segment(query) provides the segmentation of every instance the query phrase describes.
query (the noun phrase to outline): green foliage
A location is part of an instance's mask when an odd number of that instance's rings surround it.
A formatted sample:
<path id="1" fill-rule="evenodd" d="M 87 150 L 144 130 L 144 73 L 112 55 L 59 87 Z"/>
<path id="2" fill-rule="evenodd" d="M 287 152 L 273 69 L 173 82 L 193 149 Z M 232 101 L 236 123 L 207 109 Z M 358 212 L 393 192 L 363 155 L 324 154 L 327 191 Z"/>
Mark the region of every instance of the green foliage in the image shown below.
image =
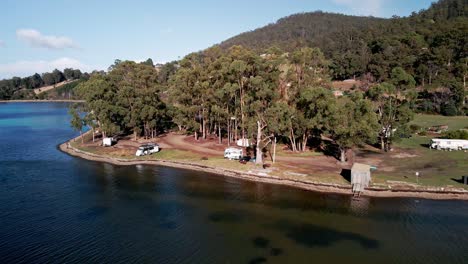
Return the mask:
<path id="1" fill-rule="evenodd" d="M 163 123 L 166 113 L 166 107 L 159 97 L 159 86 L 157 82 L 157 75 L 154 67 L 144 63 L 138 64 L 134 62 L 126 61 L 117 61 L 108 74 L 94 73 L 89 80 L 78 85 L 77 90 L 77 96 L 86 100 L 85 109 L 87 114 L 85 119 L 100 127 L 105 135 L 112 135 L 122 132 L 133 132 L 136 137 L 141 134 L 147 137 L 153 137 L 166 128 Z"/>
<path id="2" fill-rule="evenodd" d="M 445 103 L 444 103 L 441 108 L 441 113 L 446 116 L 456 116 L 458 113 L 457 107 L 453 101 L 449 101 Z"/>
<path id="3" fill-rule="evenodd" d="M 409 126 L 409 130 L 410 128 L 411 133 L 416 133 L 420 131 L 422 129 L 421 126 L 420 126 L 416 124 L 412 124 Z"/>
<path id="4" fill-rule="evenodd" d="M 23 78 L 15 77 L 8 79 L 0 80 L 0 100 L 21 99 L 36 99 L 35 93 L 28 90 L 33 89 L 40 88 L 44 86 L 53 85 L 66 79 L 71 80 L 76 80 L 81 78 L 85 75 L 80 72 L 80 70 L 66 69 L 65 70 L 67 77 L 63 73 L 56 69 L 51 73 L 43 73 L 42 76 L 36 72 L 34 75 Z M 45 98 L 44 95 L 39 95 Z"/>
<path id="5" fill-rule="evenodd" d="M 320 12 L 298 14 L 283 18 L 274 23 L 250 32 L 244 33 L 227 40 L 219 45 L 225 49 L 237 45 L 241 45 L 260 52 L 273 45 L 290 52 L 295 52 L 300 47 L 316 47 L 323 51 L 325 57 L 330 61 L 329 66 L 334 79 L 344 79 L 353 78 L 369 74 L 379 82 L 386 81 L 390 79 L 402 81 L 405 86 L 420 85 L 427 88 L 440 86 L 449 87 L 451 82 L 455 81 L 459 85 L 467 80 L 467 33 L 468 25 L 466 0 L 441 0 L 434 4 L 428 9 L 404 18 L 394 17 L 390 19 L 383 19 L 371 17 L 358 17 Z M 404 70 L 407 74 L 399 76 L 399 69 Z M 459 94 L 453 90 L 451 94 Z M 393 83 L 397 88 L 400 84 Z M 461 105 L 456 105 L 459 110 Z M 410 75 L 415 79 L 411 80 Z"/>
<path id="6" fill-rule="evenodd" d="M 441 138 L 450 139 L 463 139 L 468 140 L 468 131 L 464 129 L 462 130 L 456 130 L 448 131 L 444 132 L 441 136 Z"/>
<path id="7" fill-rule="evenodd" d="M 358 145 L 362 145 L 367 142 L 372 142 L 376 140 L 377 136 L 377 132 L 379 127 L 377 117 L 369 100 L 365 99 L 359 94 L 355 94 L 351 97 L 342 97 L 336 100 L 336 103 L 332 117 L 329 120 L 327 124 L 331 138 L 334 140 L 339 147 L 341 152 L 341 161 L 345 163 L 345 154 L 348 149 Z"/>

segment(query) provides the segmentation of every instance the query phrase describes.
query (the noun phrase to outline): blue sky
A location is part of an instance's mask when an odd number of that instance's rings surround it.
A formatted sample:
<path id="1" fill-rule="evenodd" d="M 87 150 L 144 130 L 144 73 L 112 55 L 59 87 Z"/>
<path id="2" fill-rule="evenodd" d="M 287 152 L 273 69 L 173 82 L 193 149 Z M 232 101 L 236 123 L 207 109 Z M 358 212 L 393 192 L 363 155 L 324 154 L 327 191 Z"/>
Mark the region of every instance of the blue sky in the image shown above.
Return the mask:
<path id="1" fill-rule="evenodd" d="M 155 62 L 165 62 L 178 59 L 191 52 L 201 50 L 240 33 L 258 28 L 287 15 L 318 10 L 355 15 L 371 15 L 380 17 L 405 16 L 414 11 L 429 7 L 431 0 L 268 0 L 235 0 L 230 1 L 202 0 L 195 1 L 183 0 L 160 1 L 140 0 L 115 0 L 111 1 L 73 0 L 1 0 L 0 6 L 0 79 L 15 76 L 25 76 L 58 68 L 72 67 L 88 71 L 95 69 L 106 69 L 115 59 L 144 60 L 151 57 Z"/>

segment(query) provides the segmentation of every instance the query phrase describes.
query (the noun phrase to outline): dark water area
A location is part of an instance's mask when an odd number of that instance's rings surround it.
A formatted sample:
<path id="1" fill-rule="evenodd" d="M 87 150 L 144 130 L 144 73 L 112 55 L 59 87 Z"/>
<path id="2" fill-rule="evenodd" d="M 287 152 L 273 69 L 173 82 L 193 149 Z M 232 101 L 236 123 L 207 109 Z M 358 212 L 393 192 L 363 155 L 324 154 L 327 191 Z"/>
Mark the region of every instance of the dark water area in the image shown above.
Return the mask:
<path id="1" fill-rule="evenodd" d="M 0 103 L 0 263 L 244 263 L 468 263 L 468 201 L 436 201 L 420 199 L 398 199 L 366 198 L 356 201 L 347 196 L 319 194 L 281 186 L 248 182 L 207 173 L 154 166 L 117 166 L 74 158 L 58 151 L 57 145 L 78 134 L 68 126 L 67 103 Z"/>

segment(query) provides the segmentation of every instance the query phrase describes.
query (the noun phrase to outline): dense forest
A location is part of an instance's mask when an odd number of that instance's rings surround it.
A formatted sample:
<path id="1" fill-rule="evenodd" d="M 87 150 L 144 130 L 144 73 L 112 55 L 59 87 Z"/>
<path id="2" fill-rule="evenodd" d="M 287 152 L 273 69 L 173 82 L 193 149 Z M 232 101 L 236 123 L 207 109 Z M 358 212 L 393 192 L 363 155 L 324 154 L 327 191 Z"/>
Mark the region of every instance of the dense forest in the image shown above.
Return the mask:
<path id="1" fill-rule="evenodd" d="M 437 87 L 455 81 L 462 82 L 466 88 L 468 45 L 468 0 L 441 0 L 427 9 L 403 18 L 395 17 L 388 19 L 369 17 L 359 17 L 319 12 L 296 14 L 279 20 L 275 23 L 253 31 L 244 33 L 223 42 L 219 45 L 226 49 L 235 45 L 241 45 L 259 51 L 275 45 L 286 51 L 291 51 L 303 46 L 316 47 L 320 48 L 331 62 L 330 66 L 332 77 L 336 79 L 345 79 L 365 76 L 375 81 L 386 81 L 390 76 L 391 69 L 401 67 L 414 76 L 418 85 L 425 87 Z"/>
<path id="2" fill-rule="evenodd" d="M 320 13 L 294 15 L 267 27 L 238 37 L 200 52 L 193 53 L 178 61 L 155 67 L 149 62 L 138 63 L 118 60 L 106 72 L 92 74 L 90 80 L 78 85 L 77 92 L 87 103 L 75 105 L 71 110 L 73 127 L 79 130 L 86 125 L 99 130 L 106 136 L 124 133 L 139 137 L 151 138 L 172 128 L 192 135 L 198 140 L 214 136 L 222 143 L 232 144 L 240 138 L 254 146 L 258 163 L 262 162 L 263 152 L 280 142 L 287 144 L 291 151 L 302 152 L 314 147 L 325 150 L 346 162 L 348 151 L 364 144 L 376 144 L 384 151 L 389 151 L 395 141 L 412 133 L 415 128 L 408 125 L 415 112 L 441 113 L 448 115 L 466 115 L 466 34 L 467 30 L 466 1 L 444 0 L 425 10 L 406 18 L 379 19 L 354 17 Z M 332 79 L 361 78 L 367 85 L 353 88 L 342 95 L 333 93 Z M 293 22 L 303 20 L 300 27 Z M 309 36 L 311 27 L 315 33 Z"/>
<path id="3" fill-rule="evenodd" d="M 39 88 L 54 85 L 66 81 L 80 80 L 81 79 L 85 80 L 89 78 L 89 73 L 83 73 L 77 69 L 66 68 L 63 72 L 57 69 L 51 72 L 43 73 L 42 75 L 35 73 L 34 75 L 22 78 L 18 77 L 14 77 L 10 79 L 6 79 L 0 80 L 0 100 L 9 100 L 32 99 L 43 99 L 44 94 L 40 95 L 36 95 L 33 90 Z M 71 83 L 66 87 L 61 87 L 62 91 L 67 92 L 68 95 L 76 85 Z"/>

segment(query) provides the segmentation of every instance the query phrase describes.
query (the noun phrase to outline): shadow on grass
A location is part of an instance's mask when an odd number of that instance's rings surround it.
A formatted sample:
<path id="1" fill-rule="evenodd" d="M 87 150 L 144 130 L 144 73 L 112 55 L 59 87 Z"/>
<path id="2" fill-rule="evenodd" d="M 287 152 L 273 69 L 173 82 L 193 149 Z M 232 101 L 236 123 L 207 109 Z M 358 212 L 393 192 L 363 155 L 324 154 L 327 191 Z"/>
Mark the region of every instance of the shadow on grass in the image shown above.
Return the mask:
<path id="1" fill-rule="evenodd" d="M 468 176 L 462 176 L 461 179 L 451 178 L 451 180 L 460 184 L 464 184 L 465 180 L 466 177 L 467 179 L 466 181 L 468 182 Z"/>
<path id="2" fill-rule="evenodd" d="M 351 183 L 351 170 L 347 169 L 342 169 L 341 173 L 340 174 L 344 179 L 350 183 Z"/>

